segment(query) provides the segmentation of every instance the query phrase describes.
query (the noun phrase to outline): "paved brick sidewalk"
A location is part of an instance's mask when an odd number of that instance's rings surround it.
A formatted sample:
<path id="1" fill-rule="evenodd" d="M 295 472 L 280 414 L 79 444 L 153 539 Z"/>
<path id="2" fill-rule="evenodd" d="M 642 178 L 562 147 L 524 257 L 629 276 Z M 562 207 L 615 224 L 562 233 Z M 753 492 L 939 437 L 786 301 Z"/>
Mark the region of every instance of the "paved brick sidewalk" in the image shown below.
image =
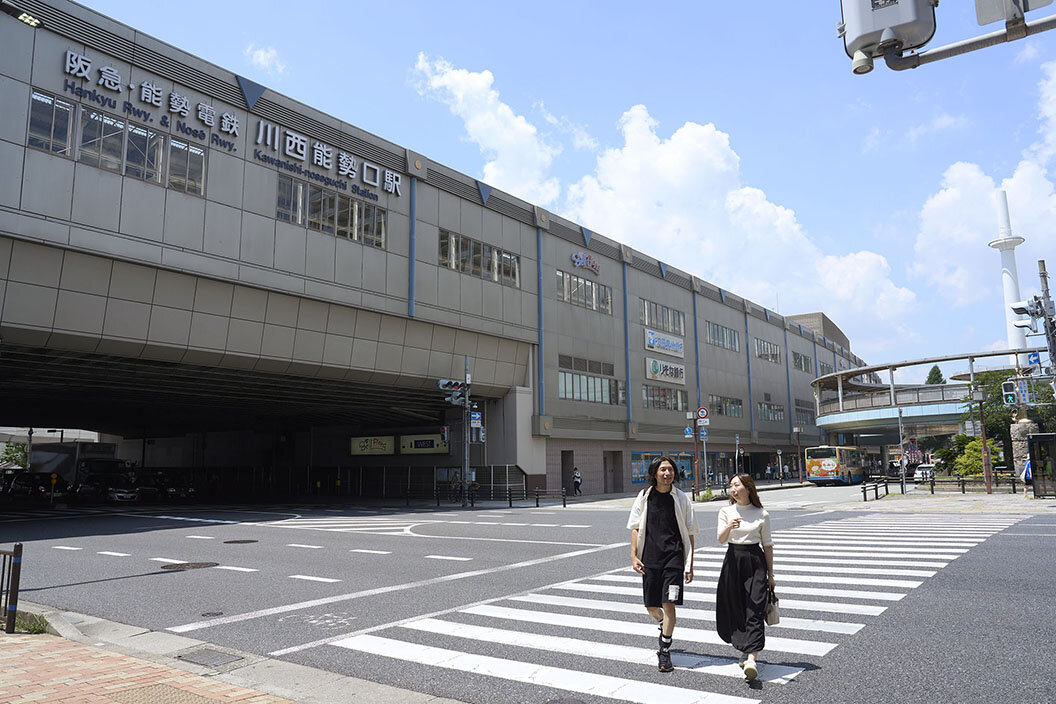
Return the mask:
<path id="1" fill-rule="evenodd" d="M 237 702 L 241 704 L 297 704 L 292 701 L 143 660 L 76 643 L 54 635 L 0 634 L 0 704 L 19 704 L 33 702 L 45 704 L 212 704 L 216 702 Z"/>

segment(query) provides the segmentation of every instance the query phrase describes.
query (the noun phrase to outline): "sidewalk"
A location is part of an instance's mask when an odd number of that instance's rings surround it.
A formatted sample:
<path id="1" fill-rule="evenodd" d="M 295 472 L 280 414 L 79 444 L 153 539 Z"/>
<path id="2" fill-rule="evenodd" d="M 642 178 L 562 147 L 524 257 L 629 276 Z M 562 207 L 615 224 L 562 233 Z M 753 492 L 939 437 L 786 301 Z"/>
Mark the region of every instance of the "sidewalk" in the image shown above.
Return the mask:
<path id="1" fill-rule="evenodd" d="M 20 601 L 19 612 L 42 616 L 48 621 L 48 634 L 0 634 L 0 704 L 213 704 L 224 701 L 242 704 L 335 704 L 353 701 L 375 704 L 455 704 L 459 702 L 230 649 L 205 642 Z"/>

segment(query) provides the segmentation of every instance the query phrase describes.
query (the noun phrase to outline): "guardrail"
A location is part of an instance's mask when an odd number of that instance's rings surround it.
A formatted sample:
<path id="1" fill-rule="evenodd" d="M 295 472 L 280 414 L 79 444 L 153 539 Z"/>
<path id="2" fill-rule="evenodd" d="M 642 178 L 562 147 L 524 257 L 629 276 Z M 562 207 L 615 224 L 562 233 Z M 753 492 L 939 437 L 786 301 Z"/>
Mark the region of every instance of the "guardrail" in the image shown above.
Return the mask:
<path id="1" fill-rule="evenodd" d="M 20 576 L 23 548 L 22 543 L 16 543 L 11 550 L 0 550 L 0 600 L 5 616 L 5 633 L 9 634 L 14 633 L 16 619 Z"/>
<path id="2" fill-rule="evenodd" d="M 896 389 L 895 396 L 898 406 L 948 402 L 963 402 L 970 391 L 970 384 L 948 384 L 940 387 L 930 386 Z M 843 393 L 843 411 L 848 411 L 875 408 L 892 407 L 890 389 L 864 393 Z M 819 408 L 821 415 L 840 412 L 840 404 L 838 399 L 821 401 Z"/>
<path id="3" fill-rule="evenodd" d="M 969 490 L 986 492 L 986 482 L 983 476 L 973 476 L 969 478 L 961 476 L 938 479 L 932 477 L 929 482 L 930 493 L 934 495 L 937 485 L 940 492 L 945 491 L 959 492 L 965 494 Z M 1017 477 L 1013 475 L 999 476 L 993 476 L 992 489 L 996 490 L 1002 488 L 1002 480 L 1004 480 L 1004 487 L 1007 487 L 1007 493 L 1016 494 Z"/>
<path id="4" fill-rule="evenodd" d="M 881 497 L 879 492 L 882 485 L 885 497 L 889 495 L 889 481 L 886 477 L 881 479 L 875 479 L 871 481 L 866 481 L 862 483 L 861 488 L 863 496 L 863 501 L 867 502 L 869 500 L 868 493 L 871 489 L 874 494 L 874 500 L 879 500 Z"/>

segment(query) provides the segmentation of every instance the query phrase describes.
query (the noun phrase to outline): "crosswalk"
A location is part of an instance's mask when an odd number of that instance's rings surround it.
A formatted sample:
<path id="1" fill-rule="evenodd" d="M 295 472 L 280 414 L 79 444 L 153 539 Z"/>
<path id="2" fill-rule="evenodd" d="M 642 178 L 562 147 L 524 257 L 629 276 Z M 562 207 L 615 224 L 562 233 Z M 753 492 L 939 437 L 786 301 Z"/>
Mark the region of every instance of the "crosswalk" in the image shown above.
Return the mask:
<path id="1" fill-rule="evenodd" d="M 543 701 L 576 695 L 575 701 L 600 702 L 742 704 L 762 701 L 769 687 L 781 687 L 809 670 L 824 669 L 826 656 L 901 601 L 945 567 L 994 534 L 1019 521 L 1020 516 L 966 517 L 886 514 L 837 519 L 775 533 L 775 565 L 782 616 L 779 625 L 768 628 L 757 688 L 747 689 L 732 647 L 722 642 L 714 630 L 715 589 L 725 547 L 707 545 L 696 550 L 695 580 L 685 588 L 684 605 L 679 608 L 672 659 L 677 670 L 670 674 L 657 673 L 655 648 L 658 631 L 641 606 L 641 577 L 627 567 L 381 627 L 375 627 L 329 643 L 367 671 L 385 672 L 416 673 L 413 681 L 427 683 L 459 682 L 457 693 L 437 683 L 429 693 L 465 698 L 468 693 L 504 692 L 509 701 Z"/>

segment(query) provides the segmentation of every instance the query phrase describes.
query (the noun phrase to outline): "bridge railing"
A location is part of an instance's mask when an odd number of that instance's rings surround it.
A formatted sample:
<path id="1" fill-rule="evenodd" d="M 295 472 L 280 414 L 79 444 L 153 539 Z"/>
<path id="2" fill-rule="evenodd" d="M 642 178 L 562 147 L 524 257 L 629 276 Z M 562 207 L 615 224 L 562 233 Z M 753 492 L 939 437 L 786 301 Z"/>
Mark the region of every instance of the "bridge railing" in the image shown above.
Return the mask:
<path id="1" fill-rule="evenodd" d="M 896 388 L 895 398 L 899 406 L 933 403 L 964 401 L 971 389 L 970 384 L 947 384 L 905 388 Z M 865 393 L 843 393 L 843 412 L 875 408 L 892 407 L 890 389 Z M 838 398 L 820 402 L 820 415 L 841 412 Z"/>

